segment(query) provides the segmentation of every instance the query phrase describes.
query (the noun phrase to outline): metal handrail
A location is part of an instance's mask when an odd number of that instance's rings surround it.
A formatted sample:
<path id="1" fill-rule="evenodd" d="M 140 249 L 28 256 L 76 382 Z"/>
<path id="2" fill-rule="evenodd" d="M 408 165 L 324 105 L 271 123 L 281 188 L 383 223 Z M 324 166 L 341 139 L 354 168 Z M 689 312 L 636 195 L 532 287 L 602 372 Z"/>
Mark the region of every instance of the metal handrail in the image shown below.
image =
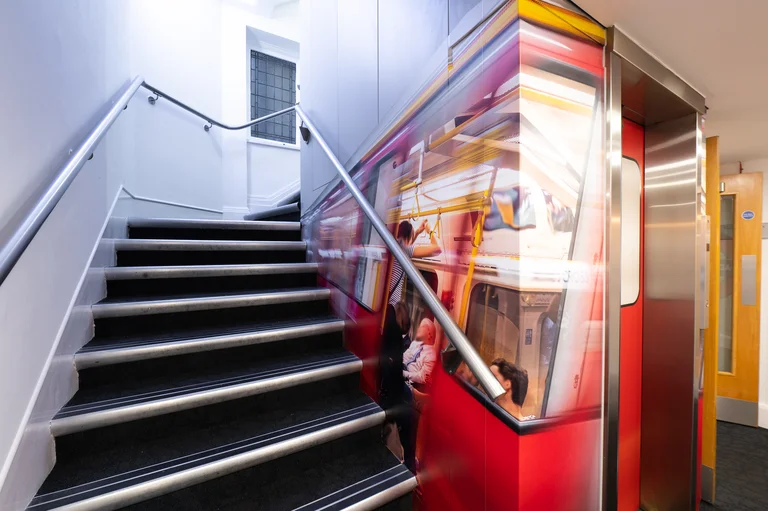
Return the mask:
<path id="1" fill-rule="evenodd" d="M 505 393 L 504 389 L 474 348 L 464 333 L 453 320 L 450 315 L 421 274 L 414 265 L 373 207 L 368 201 L 307 115 L 300 107 L 296 106 L 296 112 L 322 148 L 355 199 L 397 261 L 420 294 L 453 345 L 458 351 L 485 391 L 494 401 Z"/>
<path id="2" fill-rule="evenodd" d="M 71 152 L 70 156 L 56 174 L 53 180 L 34 201 L 30 201 L 25 205 L 26 211 L 22 209 L 3 230 L 0 238 L 0 284 L 4 281 L 62 197 L 77 176 L 84 165 L 92 156 L 96 147 L 142 84 L 144 79 L 138 75 L 123 93 L 114 103 L 108 112 L 89 133 L 79 147 Z"/>
<path id="3" fill-rule="evenodd" d="M 209 124 L 204 127 L 205 131 L 209 131 L 211 126 L 216 126 L 228 130 L 239 130 L 250 127 L 261 122 L 274 118 L 294 110 L 294 106 L 289 107 L 266 115 L 250 121 L 242 125 L 232 126 L 222 123 L 200 112 L 162 91 L 146 83 L 142 83 L 143 87 L 149 90 L 157 97 L 149 97 L 148 100 L 150 104 L 154 105 L 157 99 L 163 98 L 183 109 L 207 121 Z"/>
<path id="4" fill-rule="evenodd" d="M 505 394 L 504 389 L 426 282 L 372 206 L 368 201 L 305 112 L 297 105 L 264 116 L 239 126 L 229 126 L 207 116 L 144 82 L 141 76 L 137 76 L 108 112 L 92 130 L 80 146 L 71 155 L 56 175 L 54 180 L 24 214 L 17 216 L 20 220 L 17 225 L 6 228 L 12 232 L 0 249 L 0 283 L 3 282 L 86 162 L 92 155 L 95 148 L 141 86 L 154 93 L 157 98 L 149 98 L 151 103 L 162 97 L 183 109 L 207 121 L 206 132 L 214 125 L 229 130 L 239 130 L 295 110 L 324 151 L 355 199 L 382 239 L 422 297 L 452 344 L 456 348 L 487 394 L 494 400 Z"/>

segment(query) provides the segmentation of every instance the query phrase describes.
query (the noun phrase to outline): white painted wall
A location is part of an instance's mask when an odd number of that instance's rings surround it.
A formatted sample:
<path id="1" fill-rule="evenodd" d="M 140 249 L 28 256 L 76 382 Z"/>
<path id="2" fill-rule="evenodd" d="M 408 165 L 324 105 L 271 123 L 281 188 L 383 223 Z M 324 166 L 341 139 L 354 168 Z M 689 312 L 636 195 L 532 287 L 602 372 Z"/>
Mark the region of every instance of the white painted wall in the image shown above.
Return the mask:
<path id="1" fill-rule="evenodd" d="M 297 60 L 299 55 L 299 2 L 283 2 L 252 0 L 221 0 L 221 52 L 222 86 L 221 105 L 224 122 L 241 124 L 250 120 L 250 48 L 265 52 L 284 59 Z M 222 133 L 222 155 L 223 207 L 225 216 L 239 216 L 273 206 L 286 195 L 286 190 L 297 188 L 299 172 L 299 152 L 294 148 L 259 142 L 251 138 L 249 130 L 236 131 L 226 131 Z M 300 69 L 297 65 L 297 83 L 299 78 Z"/>
<path id="2" fill-rule="evenodd" d="M 761 293 L 760 330 L 759 395 L 759 426 L 768 429 L 768 240 L 762 239 Z M 742 162 L 744 173 L 763 172 L 763 212 L 762 223 L 768 222 L 768 159 L 758 159 Z M 721 175 L 739 174 L 739 163 L 721 164 Z"/>
<path id="3" fill-rule="evenodd" d="M 445 67 L 449 44 L 458 40 L 503 0 L 301 0 L 302 90 L 302 106 L 342 163 L 351 168 L 362 145 L 370 145 L 386 126 L 390 125 L 435 71 Z M 318 144 L 311 142 L 302 146 L 301 172 L 302 186 L 302 208 L 305 213 L 337 177 L 337 173 Z"/>
<path id="4" fill-rule="evenodd" d="M 215 119 L 222 119 L 221 15 L 223 3 L 219 0 L 132 0 L 125 2 L 130 22 L 130 38 L 129 71 L 131 75 L 141 74 L 147 82 Z M 222 208 L 222 129 L 212 129 L 209 133 L 203 130 L 204 121 L 163 100 L 152 106 L 146 101 L 149 92 L 142 89 L 130 107 L 136 111 L 134 162 L 125 180 L 126 188 L 137 195 L 216 209 Z"/>
<path id="5" fill-rule="evenodd" d="M 68 1 L 28 0 L 0 3 L 0 61 L 4 78 L 0 82 L 0 110 L 7 121 L 0 128 L 0 229 L 42 183 L 46 182 L 98 117 L 102 116 L 109 99 L 128 79 L 128 22 L 126 3 L 95 0 L 72 0 Z M 12 461 L 37 398 L 52 404 L 68 398 L 66 390 L 53 388 L 41 393 L 45 375 L 53 357 L 76 293 L 84 278 L 116 193 L 130 139 L 125 133 L 135 112 L 126 113 L 96 151 L 12 271 L 0 287 L 0 401 L 3 410 L 0 425 L 0 509 L 22 509 L 36 480 L 4 485 Z M 114 162 L 114 176 L 108 176 L 109 162 Z"/>

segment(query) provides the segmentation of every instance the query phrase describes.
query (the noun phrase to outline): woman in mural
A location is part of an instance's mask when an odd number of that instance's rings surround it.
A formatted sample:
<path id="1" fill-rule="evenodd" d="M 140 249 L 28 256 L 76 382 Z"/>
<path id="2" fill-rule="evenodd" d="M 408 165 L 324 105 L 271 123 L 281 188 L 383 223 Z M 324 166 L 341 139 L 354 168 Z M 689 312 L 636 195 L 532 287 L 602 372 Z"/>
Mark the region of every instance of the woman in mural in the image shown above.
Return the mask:
<path id="1" fill-rule="evenodd" d="M 409 221 L 405 220 L 401 222 L 398 226 L 396 237 L 400 245 L 409 258 L 422 258 L 429 257 L 440 254 L 441 250 L 434 232 L 429 229 L 428 219 L 424 219 L 418 228 L 414 231 L 413 227 Z M 393 259 L 393 266 L 389 289 L 389 304 L 394 305 L 402 300 L 403 281 L 405 276 L 403 268 L 396 259 Z M 430 246 L 424 246 L 414 247 L 414 242 L 419 235 L 425 231 L 429 231 Z"/>

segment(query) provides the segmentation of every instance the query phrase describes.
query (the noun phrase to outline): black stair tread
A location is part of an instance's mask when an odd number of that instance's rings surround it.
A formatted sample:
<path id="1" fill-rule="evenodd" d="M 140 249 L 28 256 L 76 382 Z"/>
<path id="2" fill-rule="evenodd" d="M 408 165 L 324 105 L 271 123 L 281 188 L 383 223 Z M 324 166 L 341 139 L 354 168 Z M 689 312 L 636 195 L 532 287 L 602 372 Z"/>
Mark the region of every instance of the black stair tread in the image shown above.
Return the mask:
<path id="1" fill-rule="evenodd" d="M 156 295 L 148 295 L 113 297 L 108 296 L 97 303 L 96 305 L 105 304 L 111 304 L 164 301 L 179 300 L 192 300 L 210 298 L 243 297 L 252 295 L 275 294 L 285 292 L 320 291 L 327 288 L 314 286 L 316 287 L 295 287 L 268 289 L 264 290 L 231 292 L 223 291 L 216 291 L 201 293 Z"/>
<path id="2" fill-rule="evenodd" d="M 377 430 L 362 432 L 324 445 L 319 447 L 194 486 L 127 508 L 132 511 L 163 511 L 173 509 L 183 509 L 189 511 L 208 511 L 213 510 L 250 511 L 254 509 L 276 511 L 336 511 L 347 507 L 389 486 L 414 477 L 377 439 Z M 376 486 L 372 484 L 388 479 Z"/>
<path id="3" fill-rule="evenodd" d="M 307 433 L 312 430 L 325 428 L 353 418 L 381 413 L 381 409 L 367 396 L 358 389 L 353 388 L 344 392 L 316 396 L 310 400 L 293 399 L 276 402 L 268 400 L 261 405 L 252 399 L 243 402 L 248 405 L 235 419 L 230 415 L 223 421 L 211 420 L 187 423 L 183 427 L 169 428 L 149 428 L 141 434 L 118 438 L 122 440 L 110 444 L 101 442 L 94 447 L 88 444 L 88 434 L 80 436 L 80 445 L 67 445 L 67 455 L 58 458 L 54 468 L 35 499 L 32 505 L 70 494 L 78 494 L 77 501 L 90 495 L 84 491 L 100 486 L 99 493 L 134 484 L 215 461 Z M 110 482 L 116 485 L 107 487 Z"/>
<path id="4" fill-rule="evenodd" d="M 178 330 L 164 334 L 142 335 L 125 335 L 104 337 L 97 335 L 79 351 L 80 353 L 160 344 L 238 334 L 260 332 L 285 328 L 328 323 L 340 321 L 338 317 L 328 314 L 320 314 L 293 319 L 288 319 L 276 321 L 259 321 L 255 319 L 249 322 L 241 322 L 223 327 L 205 328 L 192 327 L 188 331 Z"/>
<path id="5" fill-rule="evenodd" d="M 245 358 L 237 364 L 232 364 L 225 367 L 214 367 L 199 368 L 191 373 L 181 372 L 177 374 L 162 373 L 131 380 L 124 379 L 95 386 L 84 386 L 75 395 L 59 412 L 53 420 L 98 411 L 108 410 L 183 395 L 245 383 L 258 381 L 282 375 L 297 373 L 311 369 L 325 367 L 352 362 L 360 360 L 351 353 L 340 348 L 327 348 L 320 352 L 300 355 L 288 355 L 272 360 L 253 360 Z"/>

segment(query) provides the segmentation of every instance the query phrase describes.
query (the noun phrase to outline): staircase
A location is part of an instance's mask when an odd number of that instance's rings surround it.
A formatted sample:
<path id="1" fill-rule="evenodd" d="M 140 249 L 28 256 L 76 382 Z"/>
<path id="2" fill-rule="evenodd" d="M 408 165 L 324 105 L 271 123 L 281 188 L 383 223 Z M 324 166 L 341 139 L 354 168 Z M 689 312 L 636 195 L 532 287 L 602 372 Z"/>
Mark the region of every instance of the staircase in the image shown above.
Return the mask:
<path id="1" fill-rule="evenodd" d="M 56 465 L 28 509 L 39 511 L 62 508 L 77 510 L 115 509 L 158 510 L 273 510 L 410 509 L 410 492 L 416 485 L 415 477 L 382 445 L 380 432 L 385 412 L 358 388 L 362 361 L 343 348 L 343 321 L 331 314 L 328 289 L 317 287 L 317 266 L 307 260 L 298 221 L 129 220 L 129 239 L 114 240 L 118 266 L 106 270 L 108 297 L 94 306 L 95 336 L 74 358 L 79 375 L 79 391 L 50 423 L 56 441 Z"/>

